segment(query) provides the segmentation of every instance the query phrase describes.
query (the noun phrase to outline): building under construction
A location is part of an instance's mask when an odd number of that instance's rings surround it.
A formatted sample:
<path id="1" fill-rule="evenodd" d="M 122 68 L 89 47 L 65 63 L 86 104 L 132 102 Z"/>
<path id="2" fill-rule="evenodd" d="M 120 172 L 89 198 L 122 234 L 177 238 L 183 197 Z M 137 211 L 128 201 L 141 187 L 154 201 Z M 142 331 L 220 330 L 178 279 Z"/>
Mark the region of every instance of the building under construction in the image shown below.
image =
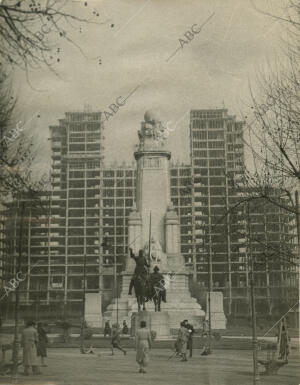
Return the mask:
<path id="1" fill-rule="evenodd" d="M 103 311 L 119 291 L 121 276 L 128 250 L 127 218 L 135 201 L 135 187 L 136 171 L 134 165 L 106 166 L 104 162 L 104 128 L 101 118 L 101 112 L 69 112 L 54 126 L 50 126 L 52 154 L 51 190 L 40 193 L 38 203 L 29 196 L 8 204 L 2 214 L 2 239 L 3 278 L 5 283 L 16 275 L 17 260 L 21 258 L 22 272 L 28 277 L 20 285 L 20 299 L 24 316 L 36 314 L 36 318 L 71 318 L 80 316 L 82 307 L 83 288 L 89 293 L 100 293 Z M 180 218 L 181 236 L 181 251 L 190 275 L 190 287 L 192 295 L 196 297 L 205 309 L 206 290 L 222 291 L 224 298 L 224 309 L 227 316 L 246 316 L 250 313 L 249 300 L 249 273 L 251 269 L 250 257 L 254 263 L 255 293 L 258 313 L 271 314 L 285 302 L 291 305 L 298 300 L 294 237 L 295 222 L 291 215 L 276 206 L 263 201 L 235 207 L 245 192 L 235 188 L 243 176 L 244 166 L 243 123 L 239 122 L 224 109 L 210 110 L 192 110 L 190 114 L 190 165 L 173 164 L 170 170 L 171 198 Z M 11 292 L 2 303 L 3 317 L 10 318 L 15 294 Z"/>

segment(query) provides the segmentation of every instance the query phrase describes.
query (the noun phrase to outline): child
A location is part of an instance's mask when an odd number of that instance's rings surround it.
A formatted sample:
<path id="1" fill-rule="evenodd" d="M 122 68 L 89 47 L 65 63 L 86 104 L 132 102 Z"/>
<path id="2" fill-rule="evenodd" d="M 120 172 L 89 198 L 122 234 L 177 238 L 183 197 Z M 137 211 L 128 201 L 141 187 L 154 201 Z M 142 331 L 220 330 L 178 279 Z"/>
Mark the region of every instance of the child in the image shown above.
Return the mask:
<path id="1" fill-rule="evenodd" d="M 116 348 L 120 350 L 126 355 L 126 351 L 122 348 L 120 343 L 121 341 L 120 337 L 121 331 L 119 324 L 115 324 L 112 326 L 112 330 L 111 337 L 112 335 L 111 344 L 112 354 L 110 355 L 114 355 L 114 348 Z"/>

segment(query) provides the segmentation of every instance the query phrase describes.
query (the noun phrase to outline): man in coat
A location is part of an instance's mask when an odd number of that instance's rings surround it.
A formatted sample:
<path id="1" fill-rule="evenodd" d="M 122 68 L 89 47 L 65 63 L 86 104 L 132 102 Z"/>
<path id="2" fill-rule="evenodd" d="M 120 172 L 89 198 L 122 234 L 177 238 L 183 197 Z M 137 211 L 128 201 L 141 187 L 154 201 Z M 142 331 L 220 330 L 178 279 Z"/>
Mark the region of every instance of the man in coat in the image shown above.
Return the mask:
<path id="1" fill-rule="evenodd" d="M 189 324 L 188 321 L 189 320 L 184 320 L 184 325 L 188 331 L 189 333 L 188 337 L 187 348 L 189 351 L 189 356 L 192 357 L 193 343 L 193 335 L 195 332 L 193 325 Z"/>
<path id="2" fill-rule="evenodd" d="M 31 366 L 33 374 L 40 374 L 38 363 L 37 352 L 38 334 L 33 321 L 29 321 L 26 325 L 22 332 L 22 338 L 23 356 L 24 374 L 29 376 L 29 370 Z"/>

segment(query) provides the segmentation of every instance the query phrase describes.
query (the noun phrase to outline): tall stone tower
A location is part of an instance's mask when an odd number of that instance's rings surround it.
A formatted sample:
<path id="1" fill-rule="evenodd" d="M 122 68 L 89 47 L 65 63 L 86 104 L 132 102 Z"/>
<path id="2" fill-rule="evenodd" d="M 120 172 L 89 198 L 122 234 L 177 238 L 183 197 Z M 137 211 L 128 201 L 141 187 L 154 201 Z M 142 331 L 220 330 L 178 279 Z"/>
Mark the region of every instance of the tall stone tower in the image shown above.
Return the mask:
<path id="1" fill-rule="evenodd" d="M 161 125 L 154 113 L 146 112 L 139 135 L 140 141 L 138 150 L 134 155 L 137 162 L 137 210 L 140 212 L 143 224 L 142 229 L 142 238 L 145 244 L 149 237 L 150 212 L 151 214 L 151 234 L 161 245 L 164 251 L 165 249 L 164 218 L 167 208 L 170 203 L 170 190 L 169 167 L 169 162 L 171 154 L 163 149 L 163 141 L 159 139 Z"/>
<path id="2" fill-rule="evenodd" d="M 188 287 L 188 275 L 185 268 L 183 258 L 180 254 L 180 233 L 179 220 L 170 200 L 170 183 L 169 162 L 172 154 L 164 149 L 164 128 L 158 113 L 151 111 L 147 111 L 144 116 L 144 120 L 141 124 L 141 128 L 138 132 L 139 142 L 138 150 L 134 154 L 137 164 L 136 197 L 136 204 L 129 216 L 128 223 L 128 245 L 137 253 L 141 248 L 149 256 L 149 242 L 150 244 L 150 258 L 151 270 L 157 265 L 165 277 L 167 293 L 167 303 L 162 303 L 162 311 L 168 313 L 169 327 L 178 328 L 181 320 L 188 318 L 195 326 L 199 326 L 204 314 L 195 298 L 191 297 Z M 136 263 L 128 256 L 126 265 L 126 269 L 123 273 L 122 288 L 120 299 L 114 299 L 104 314 L 104 319 L 116 320 L 118 311 L 118 319 L 130 321 L 132 313 L 137 311 L 137 303 L 135 297 L 128 295 L 129 284 Z M 146 306 L 148 311 L 154 309 L 153 304 L 148 302 Z"/>

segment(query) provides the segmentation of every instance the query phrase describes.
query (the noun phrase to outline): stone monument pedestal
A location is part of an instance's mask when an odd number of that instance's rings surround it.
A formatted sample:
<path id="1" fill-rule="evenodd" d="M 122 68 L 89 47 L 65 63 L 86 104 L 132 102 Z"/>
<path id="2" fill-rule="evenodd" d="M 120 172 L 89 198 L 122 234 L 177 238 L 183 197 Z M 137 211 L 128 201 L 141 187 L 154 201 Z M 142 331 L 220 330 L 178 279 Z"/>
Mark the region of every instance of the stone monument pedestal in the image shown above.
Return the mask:
<path id="1" fill-rule="evenodd" d="M 85 302 L 85 319 L 88 325 L 88 326 L 95 327 L 102 327 L 102 323 L 101 304 L 101 294 L 99 293 L 86 293 Z"/>
<path id="2" fill-rule="evenodd" d="M 131 320 L 131 336 L 135 336 L 136 332 L 140 327 L 140 321 L 146 321 L 146 327 L 150 329 L 150 331 L 156 331 L 156 339 L 166 339 L 171 338 L 169 323 L 170 323 L 169 316 L 168 312 L 155 312 L 141 311 L 139 312 L 133 312 Z"/>
<path id="3" fill-rule="evenodd" d="M 226 319 L 223 308 L 223 294 L 220 292 L 210 292 L 210 297 L 211 319 L 211 328 L 214 329 L 226 329 Z M 206 319 L 207 321 L 209 316 L 208 311 L 208 292 L 207 294 L 206 302 L 207 306 Z"/>
<path id="4" fill-rule="evenodd" d="M 156 314 L 167 312 L 169 317 L 168 320 L 170 329 L 179 329 L 181 320 L 188 319 L 191 324 L 196 328 L 201 328 L 205 315 L 204 311 L 203 311 L 195 298 L 191 297 L 188 286 L 188 275 L 185 273 L 178 273 L 173 276 L 171 280 L 169 279 L 171 272 L 167 272 L 161 271 L 166 280 L 167 299 L 166 303 L 162 302 L 161 307 L 162 311 Z M 132 275 L 125 272 L 122 275 L 122 286 L 120 298 L 118 298 L 118 302 L 115 297 L 107 308 L 103 316 L 103 323 L 108 320 L 112 324 L 118 321 L 126 320 L 128 326 L 132 321 L 132 315 L 138 312 L 138 306 L 133 289 L 133 295 L 128 296 L 129 285 Z M 151 301 L 146 302 L 146 312 L 140 312 L 141 314 L 149 312 L 150 314 L 155 314 L 154 303 Z"/>

